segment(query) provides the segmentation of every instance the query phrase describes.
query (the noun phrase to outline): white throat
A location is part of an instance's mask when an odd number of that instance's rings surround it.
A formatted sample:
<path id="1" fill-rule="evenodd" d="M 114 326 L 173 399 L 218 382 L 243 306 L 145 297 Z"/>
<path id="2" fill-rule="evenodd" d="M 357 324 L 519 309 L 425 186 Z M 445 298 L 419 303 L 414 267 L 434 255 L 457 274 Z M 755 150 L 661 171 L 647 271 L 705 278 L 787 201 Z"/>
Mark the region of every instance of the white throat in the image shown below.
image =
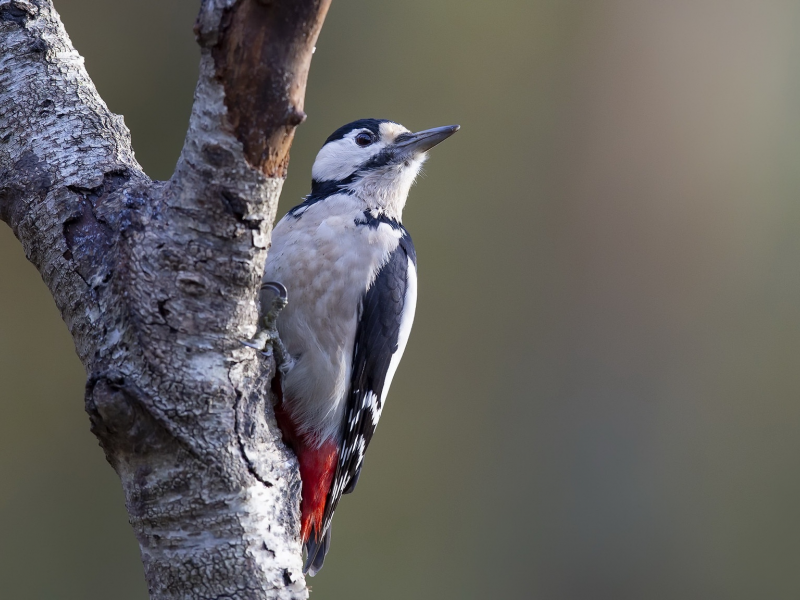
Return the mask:
<path id="1" fill-rule="evenodd" d="M 364 202 L 367 208 L 373 211 L 382 212 L 401 223 L 402 214 L 410 189 L 419 173 L 426 156 L 424 154 L 406 163 L 398 165 L 390 165 L 386 167 L 369 171 L 365 173 L 353 183 L 347 186 L 347 189 L 352 190 L 357 197 Z"/>

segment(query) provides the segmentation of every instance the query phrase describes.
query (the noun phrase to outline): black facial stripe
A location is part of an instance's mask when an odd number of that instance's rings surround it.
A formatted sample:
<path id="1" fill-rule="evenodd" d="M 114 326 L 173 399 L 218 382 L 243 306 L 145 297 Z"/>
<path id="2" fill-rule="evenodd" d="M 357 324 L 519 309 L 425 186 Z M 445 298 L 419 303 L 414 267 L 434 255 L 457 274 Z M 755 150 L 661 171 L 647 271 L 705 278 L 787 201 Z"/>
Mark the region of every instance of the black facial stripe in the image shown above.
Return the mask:
<path id="1" fill-rule="evenodd" d="M 383 167 L 391 163 L 394 158 L 394 153 L 392 149 L 386 148 L 368 160 L 360 166 L 356 172 L 341 180 L 328 180 L 324 181 L 312 180 L 312 192 L 303 200 L 305 201 L 288 212 L 293 215 L 302 208 L 323 200 L 333 195 L 345 193 L 350 194 L 355 193 L 347 187 L 361 178 L 367 172 L 371 170 Z"/>
<path id="2" fill-rule="evenodd" d="M 377 169 L 388 165 L 394 160 L 395 154 L 394 150 L 390 147 L 388 147 L 383 149 L 373 156 L 360 166 L 357 173 L 362 174 L 367 171 Z"/>
<path id="3" fill-rule="evenodd" d="M 310 194 L 304 198 L 304 201 L 290 210 L 288 214 L 298 218 L 302 216 L 302 212 L 298 215 L 302 208 L 306 208 L 331 196 L 339 194 L 345 194 L 352 195 L 354 192 L 345 187 L 356 180 L 355 174 L 343 180 L 331 181 L 320 181 L 312 180 L 312 190 Z"/>
<path id="4" fill-rule="evenodd" d="M 332 141 L 342 139 L 349 133 L 355 130 L 366 129 L 370 131 L 378 138 L 380 137 L 380 123 L 393 122 L 386 119 L 361 119 L 342 126 L 330 135 L 325 142 L 326 144 Z"/>
<path id="5" fill-rule="evenodd" d="M 323 199 L 329 196 L 345 191 L 344 188 L 356 180 L 356 175 L 353 174 L 342 180 L 334 180 L 322 181 L 312 180 L 312 189 L 309 197 L 314 197 L 319 199 Z"/>
<path id="6" fill-rule="evenodd" d="M 301 208 L 310 206 L 331 196 L 344 193 L 352 195 L 354 192 L 347 187 L 359 179 L 367 172 L 371 170 L 383 167 L 391 163 L 394 158 L 394 153 L 392 149 L 386 148 L 368 160 L 360 166 L 356 172 L 341 180 L 328 180 L 324 181 L 312 180 L 312 189 L 310 194 L 306 196 L 303 202 L 289 211 L 289 214 L 295 215 Z"/>
<path id="7" fill-rule="evenodd" d="M 384 212 L 380 212 L 376 217 L 372 211 L 368 209 L 363 212 L 363 218 L 359 218 L 355 220 L 355 225 L 366 226 L 375 229 L 381 224 L 387 224 L 393 229 L 401 229 L 405 232 L 401 224 L 395 219 L 387 216 Z"/>

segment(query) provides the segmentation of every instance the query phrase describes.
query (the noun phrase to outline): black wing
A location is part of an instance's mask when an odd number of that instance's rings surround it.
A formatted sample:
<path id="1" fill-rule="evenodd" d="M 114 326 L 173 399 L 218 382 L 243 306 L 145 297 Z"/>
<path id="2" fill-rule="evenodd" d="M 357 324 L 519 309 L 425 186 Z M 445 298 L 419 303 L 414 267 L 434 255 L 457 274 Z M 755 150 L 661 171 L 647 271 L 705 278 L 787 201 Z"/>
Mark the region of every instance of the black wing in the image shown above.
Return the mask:
<path id="1" fill-rule="evenodd" d="M 404 348 L 414 311 L 416 299 L 416 257 L 410 237 L 403 229 L 404 236 L 379 271 L 373 284 L 365 294 L 355 339 L 349 396 L 342 426 L 342 439 L 337 467 L 326 504 L 321 535 L 327 533 L 335 509 L 342 494 L 353 490 L 360 474 L 365 452 L 376 428 L 381 413 L 383 394 L 393 357 Z M 319 556 L 314 557 L 309 552 L 306 567 L 313 566 L 315 573 L 322 564 Z"/>

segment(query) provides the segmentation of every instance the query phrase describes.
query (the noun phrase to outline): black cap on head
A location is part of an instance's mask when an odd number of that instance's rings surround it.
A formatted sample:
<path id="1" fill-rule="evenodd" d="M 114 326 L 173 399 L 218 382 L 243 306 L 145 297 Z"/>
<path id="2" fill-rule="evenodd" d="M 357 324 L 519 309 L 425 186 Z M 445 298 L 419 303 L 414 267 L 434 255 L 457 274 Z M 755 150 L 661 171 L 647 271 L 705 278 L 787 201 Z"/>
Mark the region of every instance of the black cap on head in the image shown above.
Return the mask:
<path id="1" fill-rule="evenodd" d="M 367 129 L 373 133 L 378 137 L 380 136 L 380 123 L 393 122 L 393 121 L 386 119 L 375 119 L 370 118 L 366 119 L 360 119 L 347 124 L 339 128 L 326 139 L 325 143 L 341 139 L 350 132 L 356 130 Z"/>

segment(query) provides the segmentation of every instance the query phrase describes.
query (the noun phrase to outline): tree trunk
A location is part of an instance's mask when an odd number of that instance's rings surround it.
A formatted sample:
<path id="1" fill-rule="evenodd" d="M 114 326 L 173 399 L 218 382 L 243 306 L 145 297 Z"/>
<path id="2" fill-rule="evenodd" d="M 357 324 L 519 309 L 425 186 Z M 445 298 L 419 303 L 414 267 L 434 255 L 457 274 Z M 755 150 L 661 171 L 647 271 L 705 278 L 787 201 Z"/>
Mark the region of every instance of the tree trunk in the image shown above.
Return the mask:
<path id="1" fill-rule="evenodd" d="M 295 127 L 304 119 L 303 98 L 311 55 L 330 0 L 203 0 L 195 31 L 202 50 L 199 80 L 186 141 L 173 177 L 167 182 L 150 181 L 135 160 L 123 118 L 110 113 L 96 91 L 50 0 L 0 0 L 0 216 L 12 229 L 49 288 L 67 324 L 88 375 L 85 400 L 93 430 L 122 482 L 129 518 L 139 542 L 151 599 L 201 599 L 307 598 L 299 537 L 299 479 L 295 457 L 282 445 L 268 389 L 275 364 L 238 342 L 256 334 L 256 297 Z"/>

